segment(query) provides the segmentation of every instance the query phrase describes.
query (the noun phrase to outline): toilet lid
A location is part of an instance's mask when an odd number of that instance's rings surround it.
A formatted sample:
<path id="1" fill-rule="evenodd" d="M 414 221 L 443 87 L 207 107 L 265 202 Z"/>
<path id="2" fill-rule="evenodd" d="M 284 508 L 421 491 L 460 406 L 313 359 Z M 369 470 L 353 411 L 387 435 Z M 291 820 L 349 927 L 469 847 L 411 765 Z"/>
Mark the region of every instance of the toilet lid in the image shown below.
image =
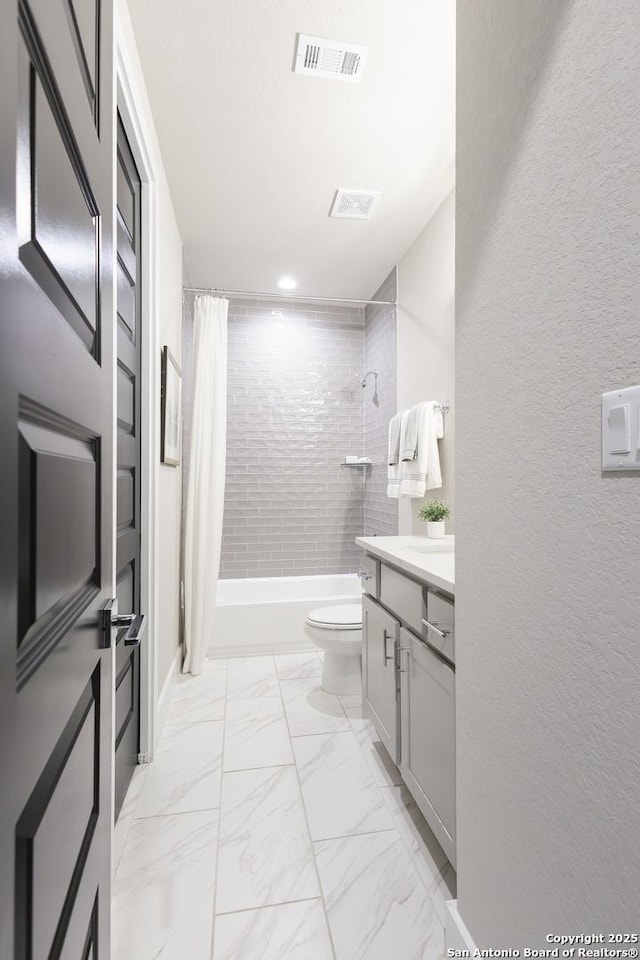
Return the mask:
<path id="1" fill-rule="evenodd" d="M 307 616 L 307 622 L 327 629 L 342 630 L 351 630 L 362 629 L 362 606 L 360 602 L 352 604 L 338 605 L 320 608 L 313 611 Z"/>

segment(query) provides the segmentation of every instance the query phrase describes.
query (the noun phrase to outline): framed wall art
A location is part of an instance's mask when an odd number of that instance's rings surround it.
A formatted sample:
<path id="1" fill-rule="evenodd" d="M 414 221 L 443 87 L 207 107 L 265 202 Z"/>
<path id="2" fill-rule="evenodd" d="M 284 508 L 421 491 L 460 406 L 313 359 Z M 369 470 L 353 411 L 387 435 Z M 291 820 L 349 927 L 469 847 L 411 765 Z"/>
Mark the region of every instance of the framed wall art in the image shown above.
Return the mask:
<path id="1" fill-rule="evenodd" d="M 181 370 L 166 344 L 162 349 L 161 362 L 161 462 L 173 466 L 178 466 L 180 462 L 181 431 L 182 376 Z"/>

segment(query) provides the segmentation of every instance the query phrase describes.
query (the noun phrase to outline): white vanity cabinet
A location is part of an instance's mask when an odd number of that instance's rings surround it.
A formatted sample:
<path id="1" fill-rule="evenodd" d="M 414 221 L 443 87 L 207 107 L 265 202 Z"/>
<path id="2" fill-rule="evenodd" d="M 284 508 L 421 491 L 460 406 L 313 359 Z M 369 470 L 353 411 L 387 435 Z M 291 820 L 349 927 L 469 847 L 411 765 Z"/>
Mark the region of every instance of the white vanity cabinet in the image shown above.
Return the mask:
<path id="1" fill-rule="evenodd" d="M 454 600 L 439 589 L 384 562 L 380 564 L 379 597 L 363 596 L 363 691 L 365 710 L 373 722 L 382 742 L 451 863 L 456 866 L 455 688 Z"/>

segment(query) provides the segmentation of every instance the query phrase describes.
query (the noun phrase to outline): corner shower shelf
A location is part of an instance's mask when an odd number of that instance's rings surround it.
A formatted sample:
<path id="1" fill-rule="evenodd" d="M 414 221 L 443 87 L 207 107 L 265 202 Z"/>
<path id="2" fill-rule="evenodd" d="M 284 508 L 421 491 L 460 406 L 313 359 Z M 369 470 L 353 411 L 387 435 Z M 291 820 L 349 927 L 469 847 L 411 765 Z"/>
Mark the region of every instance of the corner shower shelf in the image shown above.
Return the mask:
<path id="1" fill-rule="evenodd" d="M 372 465 L 372 460 L 369 458 L 360 458 L 359 460 L 353 461 L 342 461 L 341 465 L 349 467 L 366 467 Z"/>

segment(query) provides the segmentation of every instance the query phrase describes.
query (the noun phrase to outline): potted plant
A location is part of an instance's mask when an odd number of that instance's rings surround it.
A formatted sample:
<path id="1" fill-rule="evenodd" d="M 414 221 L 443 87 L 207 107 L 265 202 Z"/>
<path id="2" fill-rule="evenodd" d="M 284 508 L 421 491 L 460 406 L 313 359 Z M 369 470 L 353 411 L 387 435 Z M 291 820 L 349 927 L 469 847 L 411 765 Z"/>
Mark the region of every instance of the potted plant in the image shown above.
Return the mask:
<path id="1" fill-rule="evenodd" d="M 428 501 L 421 506 L 419 510 L 419 518 L 427 523 L 427 537 L 434 539 L 442 539 L 445 535 L 445 521 L 450 515 L 450 509 L 445 501 L 435 499 Z"/>

